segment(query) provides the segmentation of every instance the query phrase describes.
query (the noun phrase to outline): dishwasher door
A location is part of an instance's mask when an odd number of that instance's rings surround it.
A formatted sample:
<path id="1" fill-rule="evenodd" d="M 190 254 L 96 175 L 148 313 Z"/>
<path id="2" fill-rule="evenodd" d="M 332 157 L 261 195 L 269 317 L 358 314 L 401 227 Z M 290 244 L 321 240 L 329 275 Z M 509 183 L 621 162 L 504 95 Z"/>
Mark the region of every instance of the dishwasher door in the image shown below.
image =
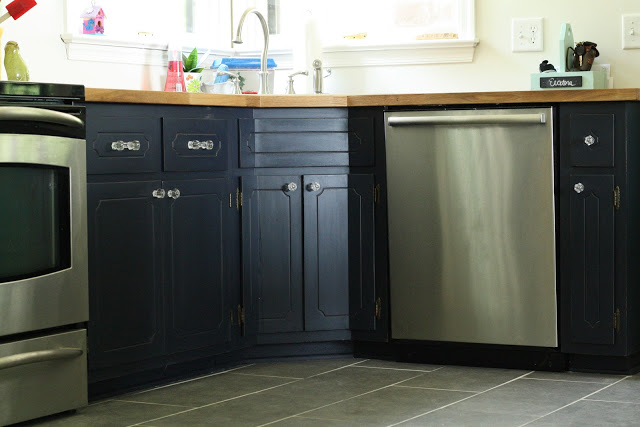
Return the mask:
<path id="1" fill-rule="evenodd" d="M 554 186 L 552 108 L 527 108 L 414 112 L 389 112 L 385 114 L 386 133 L 392 338 L 403 339 L 550 347 L 558 346 L 556 294 Z"/>

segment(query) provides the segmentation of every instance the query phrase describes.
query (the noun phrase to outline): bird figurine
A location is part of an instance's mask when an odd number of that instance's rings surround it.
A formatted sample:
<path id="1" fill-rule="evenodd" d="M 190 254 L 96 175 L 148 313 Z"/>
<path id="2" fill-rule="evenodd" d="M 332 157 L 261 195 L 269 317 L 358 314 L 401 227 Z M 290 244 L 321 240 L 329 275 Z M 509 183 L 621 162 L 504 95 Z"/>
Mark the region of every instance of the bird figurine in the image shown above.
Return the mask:
<path id="1" fill-rule="evenodd" d="M 5 51 L 4 64 L 8 80 L 17 81 L 29 81 L 29 71 L 23 59 L 20 54 L 18 43 L 14 41 L 8 41 L 5 46 Z"/>

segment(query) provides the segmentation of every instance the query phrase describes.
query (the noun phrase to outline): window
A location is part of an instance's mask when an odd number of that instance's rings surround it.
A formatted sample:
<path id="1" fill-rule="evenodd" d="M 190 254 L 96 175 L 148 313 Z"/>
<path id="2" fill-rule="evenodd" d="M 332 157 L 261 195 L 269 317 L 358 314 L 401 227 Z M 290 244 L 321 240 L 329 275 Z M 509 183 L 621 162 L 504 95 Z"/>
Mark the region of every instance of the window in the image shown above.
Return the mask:
<path id="1" fill-rule="evenodd" d="M 255 56 L 262 48 L 262 30 L 255 16 L 249 16 L 243 30 L 244 45 L 231 45 L 241 16 L 247 7 L 256 7 L 268 21 L 270 37 L 269 54 L 277 58 L 280 68 L 290 68 L 293 44 L 305 37 L 304 23 L 310 15 L 316 21 L 318 38 L 315 43 L 323 46 L 324 65 L 333 67 L 367 65 L 420 64 L 435 62 L 471 62 L 476 44 L 474 22 L 474 0 L 174 0 L 170 3 L 153 0 L 106 0 L 104 10 L 106 15 L 104 36 L 82 36 L 81 14 L 92 3 L 88 0 L 65 0 L 66 32 L 62 37 L 67 45 L 68 58 L 72 59 L 165 65 L 165 53 L 168 40 L 179 40 L 187 51 L 196 46 L 202 53 L 208 50 L 218 55 Z"/>
<path id="2" fill-rule="evenodd" d="M 205 52 L 209 48 L 223 51 L 230 48 L 231 26 L 230 0 L 174 0 L 170 2 L 158 2 L 154 0 L 113 0 L 101 2 L 106 17 L 104 35 L 82 35 L 82 21 L 81 16 L 92 4 L 87 0 L 65 0 L 65 33 L 61 37 L 67 45 L 68 58 L 72 59 L 106 61 L 158 65 L 166 65 L 164 54 L 169 40 L 175 40 L 187 50 L 197 47 Z"/>

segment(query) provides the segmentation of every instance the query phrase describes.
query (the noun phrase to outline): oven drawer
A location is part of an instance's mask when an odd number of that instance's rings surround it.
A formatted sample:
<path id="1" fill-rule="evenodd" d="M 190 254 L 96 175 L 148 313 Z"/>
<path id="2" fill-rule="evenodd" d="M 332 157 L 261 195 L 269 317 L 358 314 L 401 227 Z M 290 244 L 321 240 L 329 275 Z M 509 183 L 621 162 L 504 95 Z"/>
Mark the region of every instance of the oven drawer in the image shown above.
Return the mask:
<path id="1" fill-rule="evenodd" d="M 234 121 L 229 119 L 179 118 L 163 118 L 164 171 L 222 171 L 228 169 L 228 160 L 229 144 L 234 140 L 235 136 L 232 132 Z"/>
<path id="2" fill-rule="evenodd" d="M 74 331 L 19 341 L 0 344 L 0 425 L 15 423 L 77 408 L 87 405 L 86 329 Z"/>
<path id="3" fill-rule="evenodd" d="M 159 172 L 161 167 L 160 119 L 151 117 L 101 117 L 100 120 L 87 120 L 87 174 L 93 174 Z"/>

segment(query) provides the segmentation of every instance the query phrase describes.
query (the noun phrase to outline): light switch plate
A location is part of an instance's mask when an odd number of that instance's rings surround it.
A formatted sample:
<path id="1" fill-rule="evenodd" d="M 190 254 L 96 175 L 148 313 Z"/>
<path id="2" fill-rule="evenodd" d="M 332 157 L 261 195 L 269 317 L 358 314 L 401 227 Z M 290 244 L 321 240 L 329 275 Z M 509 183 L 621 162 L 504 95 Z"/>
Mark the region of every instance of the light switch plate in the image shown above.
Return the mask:
<path id="1" fill-rule="evenodd" d="M 640 14 L 623 14 L 622 17 L 622 49 L 635 49 L 640 48 Z"/>
<path id="2" fill-rule="evenodd" d="M 512 18 L 512 31 L 511 35 L 512 45 L 512 52 L 543 51 L 543 18 Z"/>

